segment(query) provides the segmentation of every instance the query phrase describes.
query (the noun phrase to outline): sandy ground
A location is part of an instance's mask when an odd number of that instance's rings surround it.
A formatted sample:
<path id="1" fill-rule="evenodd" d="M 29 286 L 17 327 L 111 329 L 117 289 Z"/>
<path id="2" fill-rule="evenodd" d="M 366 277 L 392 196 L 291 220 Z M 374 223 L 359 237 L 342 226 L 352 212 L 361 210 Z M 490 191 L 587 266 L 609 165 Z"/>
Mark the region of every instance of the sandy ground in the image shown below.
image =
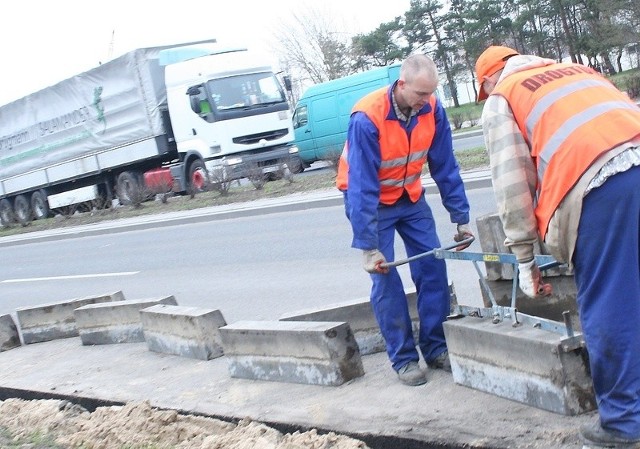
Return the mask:
<path id="1" fill-rule="evenodd" d="M 319 434 L 314 430 L 301 433 L 284 434 L 261 423 L 246 419 L 236 424 L 205 417 L 182 415 L 176 412 L 152 408 L 147 402 L 132 403 L 122 406 L 99 407 L 91 413 L 79 406 L 63 400 L 36 400 L 8 399 L 0 403 L 0 428 L 6 430 L 0 437 L 0 447 L 20 449 L 57 449 L 66 448 L 101 449 L 258 449 L 364 449 L 368 447 L 364 442 L 333 433 Z"/>

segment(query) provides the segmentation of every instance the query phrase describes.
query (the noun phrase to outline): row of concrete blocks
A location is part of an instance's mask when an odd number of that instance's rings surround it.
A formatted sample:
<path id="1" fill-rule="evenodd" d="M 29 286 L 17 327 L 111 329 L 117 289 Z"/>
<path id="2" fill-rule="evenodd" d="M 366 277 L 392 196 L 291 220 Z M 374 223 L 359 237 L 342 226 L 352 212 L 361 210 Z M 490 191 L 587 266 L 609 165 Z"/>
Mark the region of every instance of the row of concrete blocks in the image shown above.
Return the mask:
<path id="1" fill-rule="evenodd" d="M 367 298 L 284 315 L 278 321 L 243 321 L 227 324 L 220 310 L 179 306 L 173 296 L 144 299 L 125 299 L 123 293 L 119 292 L 24 308 L 16 309 L 20 333 L 11 315 L 0 316 L 0 352 L 21 346 L 20 334 L 25 345 L 59 339 L 79 336 L 83 345 L 96 345 L 138 342 L 146 342 L 149 351 L 206 360 L 223 356 L 228 357 L 230 377 L 324 385 L 340 385 L 364 374 L 361 356 L 385 350 L 385 344 Z M 418 327 L 415 291 L 406 291 L 415 332 Z M 455 301 L 454 286 L 450 283 L 450 293 Z"/>

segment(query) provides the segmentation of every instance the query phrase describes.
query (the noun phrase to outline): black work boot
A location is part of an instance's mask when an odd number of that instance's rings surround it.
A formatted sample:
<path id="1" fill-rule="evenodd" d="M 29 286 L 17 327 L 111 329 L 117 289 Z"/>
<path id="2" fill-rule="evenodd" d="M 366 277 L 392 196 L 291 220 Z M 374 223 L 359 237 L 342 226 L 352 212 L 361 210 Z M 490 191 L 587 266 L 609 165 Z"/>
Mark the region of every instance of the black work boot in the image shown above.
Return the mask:
<path id="1" fill-rule="evenodd" d="M 581 426 L 580 433 L 584 445 L 583 449 L 599 449 L 603 448 L 622 449 L 640 449 L 640 439 L 629 439 L 616 434 L 603 428 L 598 419 L 598 421 Z"/>
<path id="2" fill-rule="evenodd" d="M 407 364 L 398 370 L 397 373 L 399 380 L 406 385 L 412 386 L 416 386 L 424 384 L 427 382 L 427 379 L 424 372 L 420 369 L 418 363 L 414 361 Z"/>
<path id="3" fill-rule="evenodd" d="M 447 372 L 451 372 L 451 366 L 448 351 L 445 351 L 438 356 L 432 361 L 427 364 L 429 368 L 434 369 L 441 369 Z"/>

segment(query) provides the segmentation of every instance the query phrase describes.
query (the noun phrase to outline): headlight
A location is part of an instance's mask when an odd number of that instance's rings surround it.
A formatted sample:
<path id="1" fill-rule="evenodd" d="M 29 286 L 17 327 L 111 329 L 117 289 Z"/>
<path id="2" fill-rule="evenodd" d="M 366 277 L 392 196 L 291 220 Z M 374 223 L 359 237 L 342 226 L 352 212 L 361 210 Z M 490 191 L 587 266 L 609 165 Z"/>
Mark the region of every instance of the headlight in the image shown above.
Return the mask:
<path id="1" fill-rule="evenodd" d="M 297 154 L 299 152 L 298 147 L 294 145 L 295 146 L 290 147 L 289 150 L 289 154 Z"/>

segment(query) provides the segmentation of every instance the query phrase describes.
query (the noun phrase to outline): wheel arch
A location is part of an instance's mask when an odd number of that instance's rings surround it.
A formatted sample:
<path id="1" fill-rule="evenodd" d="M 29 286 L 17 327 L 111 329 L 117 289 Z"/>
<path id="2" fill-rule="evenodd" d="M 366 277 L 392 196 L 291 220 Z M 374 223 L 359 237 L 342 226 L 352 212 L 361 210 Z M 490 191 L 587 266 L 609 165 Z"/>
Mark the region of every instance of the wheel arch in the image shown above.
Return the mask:
<path id="1" fill-rule="evenodd" d="M 190 170 L 193 163 L 199 160 L 202 164 L 204 169 L 207 173 L 207 179 L 208 177 L 208 170 L 206 166 L 206 163 L 200 152 L 196 151 L 187 151 L 182 159 L 182 166 L 180 169 L 180 175 L 185 181 L 184 185 L 188 191 L 191 187 Z"/>

